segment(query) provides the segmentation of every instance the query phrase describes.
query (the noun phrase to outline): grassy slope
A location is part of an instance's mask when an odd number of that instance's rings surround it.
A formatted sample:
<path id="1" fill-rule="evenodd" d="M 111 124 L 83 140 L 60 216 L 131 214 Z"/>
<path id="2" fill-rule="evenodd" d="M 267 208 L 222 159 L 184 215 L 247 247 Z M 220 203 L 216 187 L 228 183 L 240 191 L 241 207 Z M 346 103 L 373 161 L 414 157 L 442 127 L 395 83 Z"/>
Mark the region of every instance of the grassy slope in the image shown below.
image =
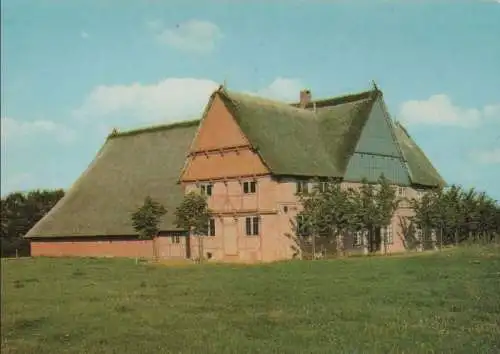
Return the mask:
<path id="1" fill-rule="evenodd" d="M 134 264 L 133 260 L 79 259 L 32 259 L 3 261 L 2 353 L 119 353 L 157 353 L 164 352 L 203 353 L 288 352 L 307 353 L 318 352 L 411 353 L 426 352 L 491 353 L 500 351 L 500 250 L 491 248 L 448 251 L 441 254 L 410 257 L 364 258 L 251 266 L 208 265 L 179 268 Z"/>

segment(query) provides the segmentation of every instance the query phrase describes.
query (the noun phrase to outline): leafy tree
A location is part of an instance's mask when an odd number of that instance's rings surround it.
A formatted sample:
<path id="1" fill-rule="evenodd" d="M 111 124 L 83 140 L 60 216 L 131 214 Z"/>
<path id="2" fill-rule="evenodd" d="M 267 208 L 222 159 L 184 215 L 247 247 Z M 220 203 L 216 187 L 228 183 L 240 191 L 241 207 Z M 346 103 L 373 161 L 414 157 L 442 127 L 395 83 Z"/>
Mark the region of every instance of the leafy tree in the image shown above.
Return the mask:
<path id="1" fill-rule="evenodd" d="M 324 194 L 324 206 L 325 226 L 327 234 L 334 238 L 336 242 L 337 255 L 343 254 L 345 249 L 344 238 L 346 232 L 355 228 L 355 226 L 358 222 L 356 211 L 357 206 L 356 201 L 356 195 L 353 189 L 343 190 L 340 183 L 329 183 Z"/>
<path id="2" fill-rule="evenodd" d="M 478 193 L 474 189 L 464 190 L 459 186 L 453 185 L 446 189 L 440 189 L 429 192 L 422 199 L 412 201 L 412 207 L 415 212 L 414 222 L 426 231 L 432 228 L 439 228 L 440 236 L 440 244 L 453 244 L 457 245 L 467 239 L 471 242 L 475 242 L 479 239 L 489 242 L 495 238 L 498 230 L 499 224 L 497 215 L 500 208 L 497 202 L 490 198 L 484 193 Z"/>
<path id="3" fill-rule="evenodd" d="M 133 226 L 138 234 L 140 239 L 151 239 L 153 247 L 153 257 L 156 261 L 157 257 L 155 239 L 159 232 L 159 224 L 162 216 L 166 214 L 167 212 L 163 205 L 155 201 L 149 196 L 147 196 L 144 201 L 143 205 L 138 208 L 131 216 Z"/>
<path id="4" fill-rule="evenodd" d="M 376 222 L 377 226 L 386 230 L 383 235 L 384 253 L 387 254 L 387 228 L 391 223 L 393 216 L 399 205 L 400 201 L 396 197 L 396 190 L 391 185 L 388 179 L 382 174 L 378 180 L 379 189 L 375 196 L 375 204 L 377 205 Z"/>
<path id="5" fill-rule="evenodd" d="M 29 241 L 23 238 L 26 233 L 44 216 L 49 212 L 64 195 L 64 191 L 60 189 L 56 190 L 36 190 L 25 192 L 14 192 L 2 197 L 0 206 L 1 212 L 0 234 L 1 242 L 2 256 L 11 256 L 15 254 L 17 249 L 21 255 L 29 255 Z"/>
<path id="6" fill-rule="evenodd" d="M 192 235 L 198 236 L 198 251 L 199 261 L 202 262 L 204 257 L 203 252 L 203 237 L 201 236 L 208 234 L 208 226 L 210 215 L 210 211 L 207 204 L 206 198 L 198 193 L 194 192 L 190 192 L 184 196 L 183 200 L 177 208 L 175 212 L 177 227 L 181 228 L 185 230 L 189 230 L 188 238 L 186 243 L 186 247 L 190 248 L 190 239 Z"/>
<path id="7" fill-rule="evenodd" d="M 376 200 L 376 191 L 374 186 L 365 179 L 364 178 L 356 197 L 359 206 L 358 211 L 358 221 L 362 230 L 367 231 L 368 237 L 368 245 L 363 245 L 368 247 L 368 252 L 374 252 L 376 248 L 374 244 L 376 228 L 380 221 L 379 212 Z"/>
<path id="8" fill-rule="evenodd" d="M 299 248 L 301 255 L 304 253 L 307 242 L 306 242 L 305 238 L 310 238 L 312 245 L 312 257 L 315 258 L 317 253 L 316 246 L 316 240 L 324 231 L 326 229 L 324 217 L 324 199 L 318 187 L 319 180 L 313 182 L 315 186 L 311 192 L 298 194 L 298 198 L 302 206 L 302 210 L 297 214 L 296 218 L 295 227 L 296 243 Z"/>

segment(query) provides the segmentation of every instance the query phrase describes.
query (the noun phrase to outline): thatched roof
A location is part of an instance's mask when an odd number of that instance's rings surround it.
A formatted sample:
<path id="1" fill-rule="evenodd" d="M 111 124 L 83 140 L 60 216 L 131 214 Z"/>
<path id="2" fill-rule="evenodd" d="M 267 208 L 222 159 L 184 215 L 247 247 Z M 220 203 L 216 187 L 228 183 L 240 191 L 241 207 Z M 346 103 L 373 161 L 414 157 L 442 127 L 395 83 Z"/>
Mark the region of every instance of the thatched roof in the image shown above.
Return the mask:
<path id="1" fill-rule="evenodd" d="M 130 216 L 143 202 L 147 195 L 166 206 L 168 212 L 160 224 L 161 230 L 175 230 L 174 211 L 184 195 L 178 180 L 188 151 L 199 125 L 199 120 L 120 133 L 114 132 L 109 137 L 91 164 L 56 206 L 28 232 L 27 237 L 96 236 L 123 236 L 136 234 L 131 225 Z M 218 94 L 231 112 L 242 130 L 273 174 L 278 175 L 313 177 L 343 177 L 376 100 L 383 96 L 377 89 L 356 94 L 318 101 L 301 110 L 298 106 L 220 89 L 212 95 Z M 443 185 L 444 182 L 427 158 L 400 125 L 389 124 L 394 141 L 400 148 L 401 153 L 394 157 L 395 163 L 406 166 L 402 173 L 407 174 L 412 184 L 431 186 Z M 359 179 L 365 173 L 361 169 L 358 174 Z"/>
<path id="2" fill-rule="evenodd" d="M 91 236 L 117 236 L 136 235 L 130 221 L 130 215 L 144 202 L 144 198 L 148 195 L 165 206 L 168 210 L 160 225 L 162 230 L 171 230 L 176 228 L 173 222 L 175 207 L 182 201 L 183 192 L 178 182 L 179 172 L 183 166 L 187 151 L 200 121 L 192 121 L 121 133 L 111 134 L 91 164 L 54 208 L 30 230 L 26 237 Z"/>
<path id="3" fill-rule="evenodd" d="M 376 92 L 367 92 L 362 94 L 347 96 L 342 100 L 338 99 L 319 101 L 320 103 L 330 101 L 330 105 L 318 104 L 316 111 L 298 108 L 294 105 L 289 105 L 259 97 L 221 90 L 219 94 L 237 121 L 242 130 L 252 144 L 257 150 L 266 164 L 275 175 L 304 176 L 343 177 L 348 160 L 354 149 L 362 129 L 366 122 L 371 105 L 376 97 Z"/>
<path id="4" fill-rule="evenodd" d="M 395 133 L 408 167 L 411 181 L 414 185 L 429 186 L 439 186 L 443 187 L 447 184 L 437 171 L 425 154 L 409 135 L 407 131 L 402 125 L 401 123 L 397 122 L 394 126 Z"/>

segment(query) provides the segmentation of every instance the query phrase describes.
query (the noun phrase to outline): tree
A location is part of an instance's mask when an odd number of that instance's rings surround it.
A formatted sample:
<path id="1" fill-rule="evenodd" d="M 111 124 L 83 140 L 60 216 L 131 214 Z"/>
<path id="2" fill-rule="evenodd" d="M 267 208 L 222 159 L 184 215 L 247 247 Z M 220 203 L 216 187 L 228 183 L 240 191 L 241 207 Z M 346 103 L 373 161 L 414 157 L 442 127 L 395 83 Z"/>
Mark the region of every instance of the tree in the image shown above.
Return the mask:
<path id="1" fill-rule="evenodd" d="M 301 212 L 297 216 L 297 220 L 296 225 L 302 225 L 303 230 L 297 230 L 298 237 L 304 236 L 304 230 L 308 231 L 312 241 L 313 256 L 315 257 L 316 251 L 316 240 L 318 239 L 325 243 L 331 243 L 335 242 L 337 254 L 341 255 L 344 251 L 344 237 L 346 232 L 352 229 L 357 223 L 356 215 L 355 193 L 351 190 L 343 190 L 339 181 L 332 179 L 325 183 L 317 180 L 313 181 L 314 187 L 312 192 L 298 195 L 302 208 Z"/>
<path id="2" fill-rule="evenodd" d="M 177 208 L 175 212 L 177 228 L 178 227 L 189 231 L 186 247 L 190 248 L 190 242 L 191 236 L 198 236 L 198 252 L 199 262 L 201 263 L 204 257 L 203 252 L 203 235 L 207 235 L 210 216 L 210 211 L 208 207 L 206 198 L 198 193 L 194 192 L 190 192 L 185 195 L 182 202 Z"/>
<path id="3" fill-rule="evenodd" d="M 334 238 L 336 243 L 337 255 L 343 255 L 345 250 L 344 244 L 345 234 L 348 231 L 353 229 L 358 222 L 356 211 L 357 204 L 355 203 L 356 195 L 353 189 L 344 190 L 339 182 L 329 183 L 324 194 L 324 215 L 326 232 Z"/>
<path id="4" fill-rule="evenodd" d="M 1 198 L 1 223 L 0 232 L 2 256 L 11 256 L 16 254 L 16 249 L 20 255 L 29 256 L 29 241 L 23 238 L 34 225 L 51 210 L 64 195 L 64 191 L 60 189 L 55 190 L 36 190 L 25 192 L 13 192 Z"/>
<path id="5" fill-rule="evenodd" d="M 158 257 L 156 249 L 156 238 L 159 232 L 159 224 L 162 216 L 166 214 L 167 210 L 159 203 L 155 201 L 149 196 L 146 196 L 143 205 L 138 208 L 131 216 L 133 227 L 138 234 L 140 239 L 152 240 L 153 252 L 153 258 L 155 261 Z"/>
<path id="6" fill-rule="evenodd" d="M 474 189 L 464 190 L 459 186 L 453 185 L 446 189 L 439 189 L 429 192 L 420 200 L 413 200 L 411 204 L 415 212 L 413 221 L 423 229 L 428 230 L 434 228 L 438 228 L 440 232 L 440 244 L 459 244 L 467 239 L 471 242 L 475 242 L 479 239 L 489 242 L 496 236 L 499 225 L 497 215 L 500 208 L 497 202 L 490 198 L 484 193 L 478 193 Z"/>
<path id="7" fill-rule="evenodd" d="M 357 219 L 360 225 L 361 230 L 367 231 L 368 237 L 368 245 L 364 244 L 366 240 L 363 240 L 363 245 L 368 247 L 368 252 L 373 252 L 376 250 L 375 243 L 375 230 L 380 221 L 378 207 L 376 203 L 376 195 L 375 187 L 368 183 L 367 179 L 363 179 L 362 184 L 356 196 L 358 207 L 358 217 Z"/>
<path id="8" fill-rule="evenodd" d="M 378 180 L 379 189 L 375 196 L 375 204 L 377 205 L 376 222 L 380 228 L 385 229 L 385 232 L 383 233 L 384 253 L 387 254 L 387 227 L 391 224 L 394 214 L 398 207 L 400 201 L 396 199 L 396 190 L 390 184 L 388 179 L 382 174 Z"/>

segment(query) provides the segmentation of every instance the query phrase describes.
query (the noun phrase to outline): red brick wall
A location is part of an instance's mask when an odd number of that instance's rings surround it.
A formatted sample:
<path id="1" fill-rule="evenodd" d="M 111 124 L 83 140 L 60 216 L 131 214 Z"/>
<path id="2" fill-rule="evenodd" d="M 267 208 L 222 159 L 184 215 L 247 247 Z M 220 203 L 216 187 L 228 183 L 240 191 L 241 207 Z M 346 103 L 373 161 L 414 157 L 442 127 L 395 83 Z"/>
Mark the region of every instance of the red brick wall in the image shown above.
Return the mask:
<path id="1" fill-rule="evenodd" d="M 87 257 L 91 256 L 102 257 L 141 257 L 148 258 L 152 257 L 153 248 L 151 240 L 82 240 L 54 241 L 49 240 L 39 241 L 32 240 L 31 243 L 31 256 L 80 256 Z"/>

